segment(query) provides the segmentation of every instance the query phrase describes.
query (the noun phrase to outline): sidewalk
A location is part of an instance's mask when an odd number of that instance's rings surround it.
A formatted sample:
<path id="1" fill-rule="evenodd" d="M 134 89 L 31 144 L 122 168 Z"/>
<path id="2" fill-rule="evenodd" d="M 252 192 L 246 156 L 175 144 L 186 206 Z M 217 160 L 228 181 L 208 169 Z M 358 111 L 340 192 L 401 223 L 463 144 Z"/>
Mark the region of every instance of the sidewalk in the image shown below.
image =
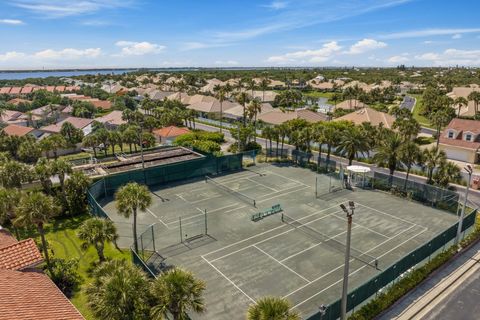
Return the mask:
<path id="1" fill-rule="evenodd" d="M 392 319 L 401 320 L 424 320 L 443 319 L 447 320 L 460 319 L 464 320 L 471 319 L 479 319 L 479 313 L 474 311 L 474 308 L 480 309 L 478 302 L 478 293 L 472 297 L 471 291 L 480 290 L 480 279 L 479 275 L 480 267 L 480 242 L 478 242 L 447 265 L 443 267 L 428 278 L 421 284 L 400 300 L 384 314 L 377 319 L 382 320 Z M 464 301 L 468 302 L 466 305 Z"/>

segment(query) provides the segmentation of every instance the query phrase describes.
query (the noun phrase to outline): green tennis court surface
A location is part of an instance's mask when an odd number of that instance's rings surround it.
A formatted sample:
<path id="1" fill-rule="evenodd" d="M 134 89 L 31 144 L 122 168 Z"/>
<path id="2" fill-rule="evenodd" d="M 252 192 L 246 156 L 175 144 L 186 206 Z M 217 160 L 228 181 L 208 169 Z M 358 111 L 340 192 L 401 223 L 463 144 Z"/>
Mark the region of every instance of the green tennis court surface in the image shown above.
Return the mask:
<path id="1" fill-rule="evenodd" d="M 316 312 L 321 304 L 328 304 L 340 298 L 343 272 L 343 245 L 346 239 L 346 217 L 338 205 L 348 200 L 354 200 L 356 205 L 352 235 L 352 254 L 349 286 L 352 290 L 379 272 L 370 262 L 377 260 L 379 269 L 383 269 L 456 222 L 456 216 L 417 203 L 404 200 L 382 192 L 357 189 L 353 191 L 342 189 L 328 193 L 332 185 L 331 177 L 316 174 L 310 170 L 287 165 L 262 165 L 231 174 L 211 177 L 214 183 L 201 179 L 179 182 L 152 188 L 153 203 L 147 212 L 138 214 L 139 234 L 144 230 L 140 244 L 146 252 L 156 251 L 162 264 L 185 267 L 207 282 L 206 303 L 208 312 L 193 319 L 244 319 L 248 305 L 266 295 L 287 297 L 304 317 Z M 118 224 L 121 235 L 120 244 L 127 247 L 132 243 L 130 222 L 116 213 L 114 200 L 110 201 L 104 207 L 109 216 Z M 255 222 L 251 220 L 252 215 L 266 210 L 279 203 L 283 212 L 290 220 L 282 222 L 282 214 L 273 214 Z"/>

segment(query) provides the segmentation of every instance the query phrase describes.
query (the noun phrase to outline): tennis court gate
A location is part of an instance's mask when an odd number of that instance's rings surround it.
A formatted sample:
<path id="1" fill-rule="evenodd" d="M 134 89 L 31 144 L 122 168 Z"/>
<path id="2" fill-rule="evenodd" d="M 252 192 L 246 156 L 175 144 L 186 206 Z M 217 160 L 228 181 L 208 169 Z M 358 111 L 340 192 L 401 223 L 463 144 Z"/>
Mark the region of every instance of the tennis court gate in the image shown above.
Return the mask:
<path id="1" fill-rule="evenodd" d="M 380 290 L 394 284 L 397 278 L 418 265 L 422 265 L 426 260 L 431 258 L 442 252 L 452 244 L 456 236 L 458 226 L 457 222 L 431 240 L 403 257 L 376 276 L 372 278 L 360 286 L 349 292 L 347 300 L 347 312 L 353 311 L 380 293 Z M 306 318 L 308 320 L 337 320 L 340 316 L 341 298 L 327 306 L 326 312 L 323 316 L 318 312 Z M 472 210 L 464 219 L 462 230 L 464 236 L 465 231 L 475 225 L 477 214 L 477 210 Z M 317 303 L 321 304 L 321 300 Z"/>

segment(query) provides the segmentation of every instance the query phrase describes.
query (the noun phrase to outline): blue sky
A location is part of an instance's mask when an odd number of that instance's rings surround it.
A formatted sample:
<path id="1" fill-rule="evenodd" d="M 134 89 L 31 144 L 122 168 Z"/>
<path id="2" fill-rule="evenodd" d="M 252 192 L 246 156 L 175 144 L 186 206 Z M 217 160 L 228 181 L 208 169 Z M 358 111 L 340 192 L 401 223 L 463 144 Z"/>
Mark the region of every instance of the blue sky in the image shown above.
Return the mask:
<path id="1" fill-rule="evenodd" d="M 420 66 L 480 65 L 480 24 L 478 18 L 480 1 L 472 0 L 443 1 L 435 0 L 186 0 L 76 0 L 71 3 L 61 0 L 0 0 L 0 69 L 95 67 L 139 67 L 218 66 L 394 66 L 400 64 Z"/>

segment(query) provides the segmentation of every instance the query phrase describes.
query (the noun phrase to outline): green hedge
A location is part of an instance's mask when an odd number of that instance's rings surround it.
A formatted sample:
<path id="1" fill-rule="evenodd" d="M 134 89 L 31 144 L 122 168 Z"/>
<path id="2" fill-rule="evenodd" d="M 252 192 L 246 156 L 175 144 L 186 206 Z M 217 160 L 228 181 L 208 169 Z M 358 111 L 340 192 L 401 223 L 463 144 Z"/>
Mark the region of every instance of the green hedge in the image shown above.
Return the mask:
<path id="1" fill-rule="evenodd" d="M 418 285 L 424 280 L 434 271 L 454 257 L 457 252 L 457 246 L 451 246 L 450 248 L 434 257 L 434 258 L 424 265 L 415 270 L 402 279 L 397 282 L 384 292 L 380 294 L 351 315 L 348 319 L 353 320 L 368 320 L 374 318 L 394 304 L 398 300 Z M 477 220 L 475 230 L 460 243 L 460 247 L 465 247 L 472 243 L 476 240 L 480 238 L 480 227 L 479 220 Z"/>

